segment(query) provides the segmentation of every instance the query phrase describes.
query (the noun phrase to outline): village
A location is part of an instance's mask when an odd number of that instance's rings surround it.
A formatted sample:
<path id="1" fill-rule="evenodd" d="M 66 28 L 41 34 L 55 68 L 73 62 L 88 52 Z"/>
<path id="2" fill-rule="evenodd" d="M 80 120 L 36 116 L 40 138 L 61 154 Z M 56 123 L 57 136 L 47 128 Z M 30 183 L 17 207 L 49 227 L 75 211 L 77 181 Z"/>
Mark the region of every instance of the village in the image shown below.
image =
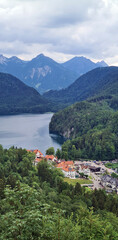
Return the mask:
<path id="1" fill-rule="evenodd" d="M 81 186 L 87 187 L 93 190 L 94 189 L 104 189 L 108 193 L 116 192 L 118 195 L 118 178 L 113 177 L 114 173 L 117 177 L 117 171 L 113 169 L 107 167 L 104 165 L 108 162 L 107 161 L 103 162 L 99 161 L 74 161 L 70 160 L 66 161 L 63 159 L 58 159 L 53 155 L 48 155 L 44 156 L 41 152 L 41 151 L 37 149 L 35 150 L 27 150 L 28 152 L 32 152 L 35 154 L 34 163 L 33 161 L 34 166 L 36 166 L 43 160 L 47 161 L 50 164 L 59 169 L 63 172 L 65 179 L 78 180 L 86 179 L 86 181 L 82 181 L 85 183 L 80 182 Z M 118 163 L 117 159 L 112 162 L 114 163 Z"/>

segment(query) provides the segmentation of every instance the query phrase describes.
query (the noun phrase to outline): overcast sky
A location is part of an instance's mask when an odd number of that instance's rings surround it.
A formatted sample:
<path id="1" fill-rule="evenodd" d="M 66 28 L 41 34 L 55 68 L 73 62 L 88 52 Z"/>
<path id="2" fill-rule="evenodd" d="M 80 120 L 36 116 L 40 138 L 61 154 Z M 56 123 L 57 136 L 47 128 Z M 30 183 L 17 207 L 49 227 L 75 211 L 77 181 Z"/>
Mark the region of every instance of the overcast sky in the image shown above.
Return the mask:
<path id="1" fill-rule="evenodd" d="M 59 62 L 65 61 L 75 56 L 82 56 L 82 55 L 95 61 L 104 59 L 110 65 L 118 65 L 118 0 L 0 0 L 0 53 L 8 57 L 15 55 L 25 60 L 29 60 L 41 53 L 43 53 L 48 56 Z"/>

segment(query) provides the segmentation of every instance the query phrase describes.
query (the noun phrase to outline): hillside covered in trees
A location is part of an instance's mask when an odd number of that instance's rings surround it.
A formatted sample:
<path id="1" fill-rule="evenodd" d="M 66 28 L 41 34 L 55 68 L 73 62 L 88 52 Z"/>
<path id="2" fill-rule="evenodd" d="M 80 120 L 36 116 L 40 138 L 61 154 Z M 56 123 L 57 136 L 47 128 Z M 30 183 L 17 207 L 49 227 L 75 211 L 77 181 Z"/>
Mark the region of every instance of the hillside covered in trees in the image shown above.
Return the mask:
<path id="1" fill-rule="evenodd" d="M 80 77 L 72 84 L 67 88 L 63 89 L 59 91 L 50 91 L 44 94 L 45 97 L 49 100 L 49 99 L 57 103 L 58 105 L 61 104 L 61 108 L 60 109 L 70 105 L 76 102 L 80 102 L 81 101 L 86 100 L 89 98 L 95 98 L 99 97 L 106 99 L 111 99 L 112 103 L 118 107 L 118 67 L 100 67 L 102 68 L 97 68 L 93 70 L 88 72 Z"/>
<path id="2" fill-rule="evenodd" d="M 50 124 L 49 128 L 51 133 L 56 133 L 61 135 L 68 139 L 62 146 L 61 156 L 67 159 L 77 159 L 81 158 L 86 159 L 109 160 L 116 158 L 118 158 L 118 67 L 107 67 L 103 68 L 98 68 L 91 71 L 82 76 L 77 80 L 71 86 L 64 90 L 59 92 L 55 95 L 53 91 L 50 97 L 51 99 L 58 98 L 59 104 L 60 102 L 63 106 L 76 102 L 78 102 L 64 109 L 53 115 Z"/>
<path id="3" fill-rule="evenodd" d="M 112 103 L 111 99 L 104 100 L 104 96 L 103 98 L 95 99 L 88 101 L 77 103 L 53 115 L 50 124 L 50 132 L 59 134 L 63 136 L 68 139 L 62 146 L 62 156 L 68 159 L 77 159 L 82 158 L 86 159 L 109 160 L 113 159 L 118 158 L 118 111 L 114 111 L 111 107 L 113 103 Z M 115 108 L 117 105 L 112 106 Z"/>
<path id="4" fill-rule="evenodd" d="M 51 165 L 44 161 L 40 162 L 37 168 L 33 166 L 34 155 L 30 152 L 28 152 L 24 149 L 19 149 L 12 147 L 9 150 L 5 149 L 4 150 L 0 144 L 0 240 L 13 240 L 11 239 L 27 240 L 31 239 L 34 240 L 40 239 L 41 240 L 79 240 L 77 239 L 84 240 L 116 240 L 118 237 L 118 196 L 115 194 L 111 194 L 107 195 L 103 190 L 88 191 L 77 183 L 75 187 L 64 182 L 62 173 Z"/>
<path id="5" fill-rule="evenodd" d="M 50 103 L 45 99 L 34 89 L 30 87 L 29 87 L 22 82 L 20 80 L 13 76 L 5 73 L 0 73 L 0 115 L 8 114 L 27 113 L 42 113 L 47 112 L 52 110 L 52 107 Z"/>

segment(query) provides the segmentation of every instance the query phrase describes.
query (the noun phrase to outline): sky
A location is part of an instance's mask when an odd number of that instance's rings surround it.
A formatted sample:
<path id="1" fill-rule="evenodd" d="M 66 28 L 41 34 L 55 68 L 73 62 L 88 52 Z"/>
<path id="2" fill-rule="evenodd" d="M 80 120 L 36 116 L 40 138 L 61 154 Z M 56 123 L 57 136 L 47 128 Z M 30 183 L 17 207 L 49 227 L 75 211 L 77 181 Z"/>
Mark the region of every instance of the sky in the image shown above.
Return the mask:
<path id="1" fill-rule="evenodd" d="M 63 62 L 75 56 L 84 56 L 96 62 L 98 61 L 105 60 L 110 65 L 114 65 L 118 66 L 118 0 L 0 0 L 0 53 L 7 57 L 16 56 L 24 60 L 29 60 L 41 53 L 52 58 L 58 62 Z"/>

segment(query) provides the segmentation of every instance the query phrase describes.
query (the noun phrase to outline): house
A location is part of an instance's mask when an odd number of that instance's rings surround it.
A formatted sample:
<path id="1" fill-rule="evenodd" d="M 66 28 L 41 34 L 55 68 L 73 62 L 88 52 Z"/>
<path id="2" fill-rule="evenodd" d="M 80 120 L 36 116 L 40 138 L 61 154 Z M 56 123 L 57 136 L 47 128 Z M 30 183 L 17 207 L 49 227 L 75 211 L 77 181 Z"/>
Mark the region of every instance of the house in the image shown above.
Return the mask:
<path id="1" fill-rule="evenodd" d="M 44 157 L 40 150 L 36 149 L 34 150 L 27 150 L 27 152 L 31 152 L 34 153 L 37 158 L 43 158 Z"/>
<path id="2" fill-rule="evenodd" d="M 44 159 L 44 157 L 40 150 L 37 149 L 32 151 L 35 153 L 35 157 L 34 164 L 35 166 Z"/>
<path id="3" fill-rule="evenodd" d="M 33 152 L 35 155 L 34 164 L 35 166 L 41 161 L 45 158 L 44 157 L 40 150 L 36 149 L 34 150 L 27 150 L 27 152 Z"/>
<path id="4" fill-rule="evenodd" d="M 76 172 L 74 168 L 68 166 L 64 166 L 62 169 L 62 173 L 63 172 L 65 177 L 74 178 L 75 178 L 75 176 Z"/>
<path id="5" fill-rule="evenodd" d="M 46 155 L 45 158 L 46 159 L 49 161 L 54 161 L 52 162 L 57 161 L 57 158 L 53 155 Z"/>
<path id="6" fill-rule="evenodd" d="M 62 161 L 57 164 L 57 168 L 63 168 L 65 166 L 74 167 L 74 165 L 73 161 Z"/>
<path id="7" fill-rule="evenodd" d="M 32 151 L 35 153 L 36 158 L 44 158 L 44 157 L 40 150 L 37 149 L 35 150 Z"/>
<path id="8" fill-rule="evenodd" d="M 86 175 L 90 176 L 90 171 L 89 166 L 81 164 L 80 166 L 79 164 L 79 170 L 78 168 L 79 173 L 82 173 Z"/>
<path id="9" fill-rule="evenodd" d="M 75 178 L 75 176 L 76 172 L 74 168 L 74 164 L 73 161 L 64 161 L 60 162 L 58 165 L 57 163 L 57 168 L 60 168 L 64 174 L 65 177 L 74 178 Z"/>

